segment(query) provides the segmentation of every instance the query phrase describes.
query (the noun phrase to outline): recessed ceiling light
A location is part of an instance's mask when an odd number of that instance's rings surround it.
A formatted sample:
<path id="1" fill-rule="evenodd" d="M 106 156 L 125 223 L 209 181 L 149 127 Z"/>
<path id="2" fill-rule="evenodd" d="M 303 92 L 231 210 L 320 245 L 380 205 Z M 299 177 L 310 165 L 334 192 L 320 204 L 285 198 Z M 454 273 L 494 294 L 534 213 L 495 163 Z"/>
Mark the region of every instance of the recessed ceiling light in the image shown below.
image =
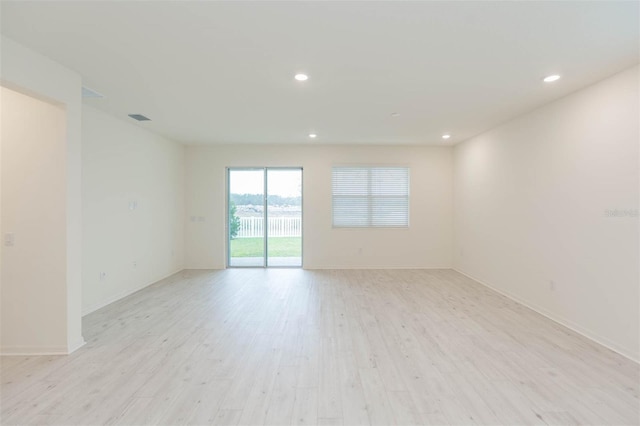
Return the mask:
<path id="1" fill-rule="evenodd" d="M 311 138 L 316 138 L 317 136 L 318 135 L 314 133 L 310 133 L 308 136 Z"/>
<path id="2" fill-rule="evenodd" d="M 299 81 L 305 81 L 309 79 L 308 75 L 301 73 L 294 75 L 294 78 Z"/>
<path id="3" fill-rule="evenodd" d="M 393 117 L 399 117 L 400 115 L 400 113 L 396 112 L 394 112 L 390 114 L 392 118 Z"/>
<path id="4" fill-rule="evenodd" d="M 442 139 L 448 139 L 452 136 L 449 134 L 443 134 L 442 137 Z"/>
<path id="5" fill-rule="evenodd" d="M 549 75 L 542 80 L 545 82 L 553 82 L 558 80 L 561 78 L 560 75 Z"/>

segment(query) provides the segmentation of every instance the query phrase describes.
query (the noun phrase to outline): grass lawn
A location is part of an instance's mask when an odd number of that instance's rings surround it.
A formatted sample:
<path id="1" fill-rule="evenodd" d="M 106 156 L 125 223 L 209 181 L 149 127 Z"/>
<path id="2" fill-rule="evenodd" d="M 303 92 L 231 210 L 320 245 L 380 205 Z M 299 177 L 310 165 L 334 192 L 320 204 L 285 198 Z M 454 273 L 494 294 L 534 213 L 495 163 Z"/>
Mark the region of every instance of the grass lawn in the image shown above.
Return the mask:
<path id="1" fill-rule="evenodd" d="M 269 257 L 301 257 L 301 237 L 271 237 L 268 242 L 269 248 Z M 263 238 L 237 238 L 230 241 L 231 253 L 231 257 L 262 257 L 264 253 L 264 247 Z"/>

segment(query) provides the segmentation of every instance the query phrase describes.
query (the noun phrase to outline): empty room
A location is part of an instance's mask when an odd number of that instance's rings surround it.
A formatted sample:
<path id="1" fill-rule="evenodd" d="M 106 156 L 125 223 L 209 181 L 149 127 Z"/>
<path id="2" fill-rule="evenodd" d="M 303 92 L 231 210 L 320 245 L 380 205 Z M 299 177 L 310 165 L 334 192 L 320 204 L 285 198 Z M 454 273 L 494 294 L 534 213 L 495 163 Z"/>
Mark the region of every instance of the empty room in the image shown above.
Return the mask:
<path id="1" fill-rule="evenodd" d="M 64 1 L 0 1 L 0 356 L 0 424 L 14 425 L 639 425 L 640 413 L 640 1 Z"/>

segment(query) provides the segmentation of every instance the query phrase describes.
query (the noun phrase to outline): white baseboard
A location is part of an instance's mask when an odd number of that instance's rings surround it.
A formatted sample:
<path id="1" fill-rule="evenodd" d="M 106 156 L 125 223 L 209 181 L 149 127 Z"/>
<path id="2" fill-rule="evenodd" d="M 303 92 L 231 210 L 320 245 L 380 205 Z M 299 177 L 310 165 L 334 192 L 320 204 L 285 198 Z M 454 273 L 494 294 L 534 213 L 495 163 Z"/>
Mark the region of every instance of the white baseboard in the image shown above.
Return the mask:
<path id="1" fill-rule="evenodd" d="M 0 356 L 34 356 L 57 355 L 68 355 L 69 353 L 67 346 L 36 347 L 19 346 L 15 346 L 11 347 L 4 347 L 0 348 Z"/>
<path id="2" fill-rule="evenodd" d="M 640 355 L 631 353 L 630 351 L 604 337 L 569 320 L 559 317 L 555 314 L 550 312 L 544 308 L 540 307 L 506 291 L 499 289 L 459 269 L 454 267 L 453 270 L 490 289 L 517 303 L 522 305 L 567 328 L 610 350 L 615 352 L 636 363 L 640 363 Z"/>
<path id="3" fill-rule="evenodd" d="M 0 348 L 0 356 L 34 356 L 57 355 L 69 355 L 82 347 L 87 343 L 83 340 L 67 347 L 61 346 L 44 346 L 40 347 L 30 346 L 12 346 Z"/>
<path id="4" fill-rule="evenodd" d="M 67 355 L 72 353 L 86 344 L 83 338 L 81 341 L 71 345 L 65 346 L 38 347 L 22 346 L 12 346 L 0 348 L 0 356 L 38 356 L 61 355 Z"/>
<path id="5" fill-rule="evenodd" d="M 82 310 L 82 317 L 96 311 L 106 306 L 119 300 L 143 289 L 157 282 L 167 278 L 175 274 L 184 270 L 184 268 L 180 268 L 151 282 L 145 283 L 144 284 L 131 289 L 128 289 L 113 296 L 103 301 L 94 304 Z"/>
<path id="6" fill-rule="evenodd" d="M 212 266 L 210 267 L 186 267 L 182 270 L 197 270 L 199 271 L 210 270 L 212 271 L 223 270 L 227 268 L 223 266 L 222 267 Z"/>
<path id="7" fill-rule="evenodd" d="M 82 337 L 81 341 L 69 345 L 67 354 L 70 354 L 74 352 L 86 344 L 86 342 Z"/>
<path id="8" fill-rule="evenodd" d="M 402 270 L 426 270 L 449 269 L 453 269 L 452 266 L 356 266 L 342 266 L 320 265 L 321 266 L 313 265 L 302 265 L 299 269 L 310 270 L 381 270 L 385 269 Z M 261 269 L 261 266 L 255 267 L 241 267 L 225 266 L 221 267 L 215 266 L 209 267 L 185 267 L 184 270 L 213 270 L 236 269 Z M 283 269 L 295 269 L 298 267 L 281 267 Z M 280 267 L 274 266 L 269 269 L 279 269 Z"/>
<path id="9" fill-rule="evenodd" d="M 319 266 L 304 266 L 303 269 L 308 270 L 386 270 L 445 270 L 450 270 L 453 268 L 450 266 L 332 266 L 323 265 Z"/>

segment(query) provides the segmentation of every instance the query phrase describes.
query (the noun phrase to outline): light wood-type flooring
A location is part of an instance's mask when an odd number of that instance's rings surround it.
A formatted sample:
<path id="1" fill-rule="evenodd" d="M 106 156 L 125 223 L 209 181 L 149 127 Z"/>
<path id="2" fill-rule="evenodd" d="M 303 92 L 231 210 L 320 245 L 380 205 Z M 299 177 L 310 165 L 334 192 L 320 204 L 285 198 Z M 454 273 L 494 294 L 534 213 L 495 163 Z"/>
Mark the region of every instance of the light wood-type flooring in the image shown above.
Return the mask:
<path id="1" fill-rule="evenodd" d="M 81 424 L 85 425 L 200 424 L 345 425 L 378 424 L 594 425 L 639 424 L 639 365 L 492 291 L 452 270 L 359 270 L 307 271 L 296 269 L 231 269 L 219 271 L 183 271 L 83 318 L 86 345 L 70 356 L 2 357 L 1 424 Z"/>

